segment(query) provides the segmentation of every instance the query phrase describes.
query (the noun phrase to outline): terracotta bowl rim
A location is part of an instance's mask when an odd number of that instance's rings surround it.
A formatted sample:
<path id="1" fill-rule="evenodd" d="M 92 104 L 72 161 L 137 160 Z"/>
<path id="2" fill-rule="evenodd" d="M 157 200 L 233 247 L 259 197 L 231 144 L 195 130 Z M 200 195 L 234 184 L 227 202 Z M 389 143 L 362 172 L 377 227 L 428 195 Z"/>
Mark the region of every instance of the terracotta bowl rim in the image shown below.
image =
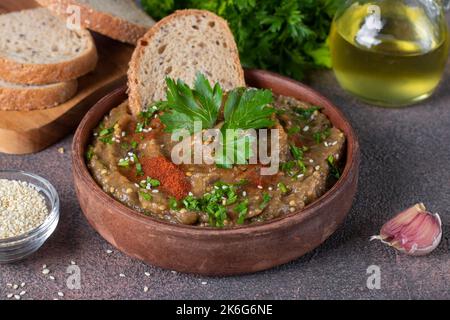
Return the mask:
<path id="1" fill-rule="evenodd" d="M 202 227 L 178 224 L 173 223 L 147 216 L 128 207 L 102 190 L 90 173 L 86 164 L 84 154 L 88 141 L 82 145 L 77 143 L 86 127 L 91 130 L 97 127 L 89 125 L 90 118 L 95 113 L 97 108 L 105 104 L 110 104 L 109 100 L 118 95 L 126 93 L 127 85 L 125 84 L 115 89 L 98 101 L 84 116 L 74 135 L 72 146 L 72 159 L 73 171 L 81 175 L 92 191 L 92 195 L 108 200 L 115 212 L 149 225 L 188 237 L 192 234 L 203 236 L 241 236 L 245 234 L 263 234 L 285 226 L 298 224 L 312 217 L 322 207 L 329 205 L 338 194 L 351 177 L 351 173 L 359 169 L 359 142 L 354 130 L 345 116 L 332 102 L 310 87 L 299 82 L 269 71 L 253 69 L 248 71 L 262 75 L 267 75 L 303 88 L 313 94 L 323 105 L 324 109 L 332 108 L 342 122 L 341 128 L 346 126 L 346 162 L 340 178 L 327 192 L 303 209 L 265 222 L 230 228 L 219 229 L 211 227 Z"/>

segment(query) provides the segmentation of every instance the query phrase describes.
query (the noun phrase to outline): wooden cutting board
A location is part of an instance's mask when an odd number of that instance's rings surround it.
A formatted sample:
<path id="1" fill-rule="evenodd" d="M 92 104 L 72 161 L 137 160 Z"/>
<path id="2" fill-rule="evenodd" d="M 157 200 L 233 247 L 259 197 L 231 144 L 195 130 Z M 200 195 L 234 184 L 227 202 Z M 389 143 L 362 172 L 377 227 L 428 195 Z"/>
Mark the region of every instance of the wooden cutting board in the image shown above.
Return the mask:
<path id="1" fill-rule="evenodd" d="M 29 111 L 0 111 L 0 152 L 12 154 L 26 154 L 40 151 L 55 143 L 74 130 L 84 115 L 92 105 L 114 88 L 125 83 L 128 66 L 134 47 L 111 40 L 98 34 L 94 34 L 99 56 L 98 66 L 95 71 L 79 79 L 79 87 L 77 95 L 62 105 L 47 110 Z M 30 0 L 0 0 L 0 13 L 14 11 L 37 6 L 35 2 Z"/>

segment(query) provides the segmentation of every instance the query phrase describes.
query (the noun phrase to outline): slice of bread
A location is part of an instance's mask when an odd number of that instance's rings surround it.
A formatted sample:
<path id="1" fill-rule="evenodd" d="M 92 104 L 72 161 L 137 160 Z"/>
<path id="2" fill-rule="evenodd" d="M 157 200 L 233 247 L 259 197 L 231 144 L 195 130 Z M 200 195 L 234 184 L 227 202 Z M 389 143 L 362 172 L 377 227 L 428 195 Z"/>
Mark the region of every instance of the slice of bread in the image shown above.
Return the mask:
<path id="1" fill-rule="evenodd" d="M 209 11 L 195 10 L 181 10 L 159 21 L 144 37 L 139 40 L 137 47 L 133 54 L 128 73 L 130 108 L 134 115 L 138 113 L 149 104 L 166 98 L 166 89 L 165 78 L 169 77 L 182 80 L 192 86 L 198 72 L 204 73 L 211 83 L 219 82 L 224 90 L 230 90 L 237 87 L 245 87 L 244 73 L 240 63 L 238 50 L 232 34 L 226 21 Z"/>
<path id="2" fill-rule="evenodd" d="M 77 78 L 93 70 L 97 62 L 97 51 L 92 37 L 88 31 L 83 29 L 77 30 L 68 30 L 65 22 L 54 16 L 46 8 L 37 8 L 0 15 L 0 78 L 12 83 L 25 84 L 46 84 L 69 81 Z"/>
<path id="3" fill-rule="evenodd" d="M 114 39 L 135 45 L 137 40 L 142 37 L 155 22 L 155 21 L 136 5 L 133 0 L 41 0 L 37 0 L 38 3 L 49 8 L 53 12 L 59 16 L 66 17 L 71 15 L 78 10 L 80 14 L 80 22 L 82 26 Z"/>
<path id="4" fill-rule="evenodd" d="M 77 80 L 47 85 L 25 85 L 15 84 L 0 80 L 0 110 L 7 111 L 25 111 L 46 109 L 54 107 L 67 101 L 76 94 L 78 85 Z"/>

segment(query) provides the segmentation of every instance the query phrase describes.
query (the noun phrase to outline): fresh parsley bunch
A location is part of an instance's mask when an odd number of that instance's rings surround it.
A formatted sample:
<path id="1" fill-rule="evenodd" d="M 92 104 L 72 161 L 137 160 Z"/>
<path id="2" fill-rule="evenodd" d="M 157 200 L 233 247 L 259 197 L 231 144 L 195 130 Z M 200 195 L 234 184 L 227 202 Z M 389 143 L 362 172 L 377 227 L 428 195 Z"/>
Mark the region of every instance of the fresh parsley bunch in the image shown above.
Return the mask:
<path id="1" fill-rule="evenodd" d="M 331 60 L 327 40 L 333 15 L 344 0 L 141 0 L 143 7 L 154 18 L 159 19 L 179 9 L 188 8 L 195 8 L 208 10 L 216 13 L 227 20 L 233 33 L 239 48 L 242 63 L 245 67 L 269 69 L 297 79 L 302 79 L 307 71 L 313 68 L 324 67 L 331 67 Z"/>

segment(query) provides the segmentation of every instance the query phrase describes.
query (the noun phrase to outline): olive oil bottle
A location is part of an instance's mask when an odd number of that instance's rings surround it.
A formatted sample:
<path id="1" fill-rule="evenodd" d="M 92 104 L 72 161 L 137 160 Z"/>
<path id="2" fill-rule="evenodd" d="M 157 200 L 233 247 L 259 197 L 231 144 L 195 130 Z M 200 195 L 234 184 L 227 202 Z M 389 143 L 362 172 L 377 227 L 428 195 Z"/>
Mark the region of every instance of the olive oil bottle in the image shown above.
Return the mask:
<path id="1" fill-rule="evenodd" d="M 332 27 L 330 42 L 334 72 L 341 86 L 348 91 L 370 103 L 383 106 L 402 106 L 411 104 L 429 97 L 438 85 L 443 74 L 448 56 L 449 39 L 442 7 L 439 2 L 428 0 L 411 5 L 413 1 L 391 0 L 377 1 L 355 1 L 339 12 L 335 18 Z M 423 3 L 429 3 L 425 7 Z"/>

